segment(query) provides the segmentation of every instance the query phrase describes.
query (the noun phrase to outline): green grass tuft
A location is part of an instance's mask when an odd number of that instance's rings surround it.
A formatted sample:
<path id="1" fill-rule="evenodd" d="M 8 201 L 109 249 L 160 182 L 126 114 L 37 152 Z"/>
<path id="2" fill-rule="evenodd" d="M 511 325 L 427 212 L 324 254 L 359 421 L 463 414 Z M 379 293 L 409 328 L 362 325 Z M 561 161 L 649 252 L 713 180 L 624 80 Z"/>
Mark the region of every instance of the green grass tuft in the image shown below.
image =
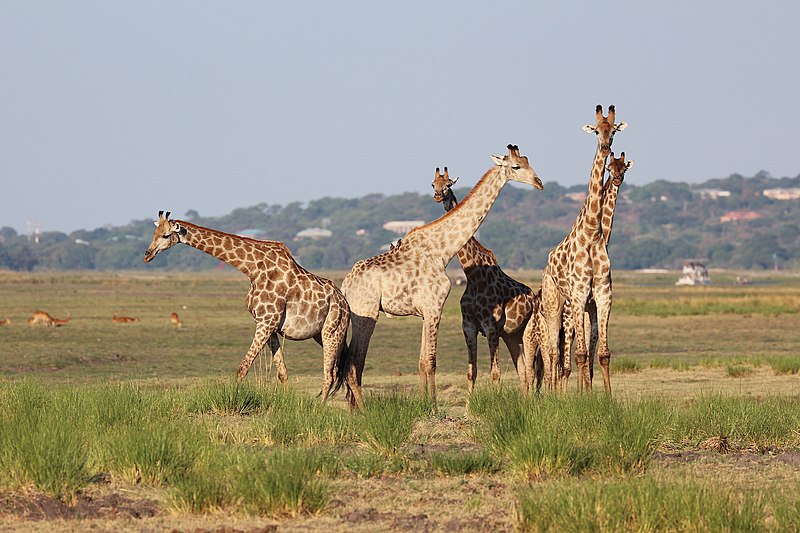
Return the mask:
<path id="1" fill-rule="evenodd" d="M 520 490 L 516 507 L 519 531 L 723 531 L 740 532 L 763 530 L 766 515 L 764 497 L 757 492 L 749 492 L 725 485 L 715 485 L 693 481 L 663 481 L 651 476 L 616 479 L 610 481 L 572 480 L 543 484 Z"/>
<path id="2" fill-rule="evenodd" d="M 375 450 L 387 456 L 392 456 L 398 453 L 401 447 L 410 437 L 415 423 L 418 419 L 431 413 L 432 409 L 430 402 L 427 398 L 411 397 L 395 392 L 370 396 L 365 402 L 366 406 L 358 415 L 355 423 L 358 436 Z"/>

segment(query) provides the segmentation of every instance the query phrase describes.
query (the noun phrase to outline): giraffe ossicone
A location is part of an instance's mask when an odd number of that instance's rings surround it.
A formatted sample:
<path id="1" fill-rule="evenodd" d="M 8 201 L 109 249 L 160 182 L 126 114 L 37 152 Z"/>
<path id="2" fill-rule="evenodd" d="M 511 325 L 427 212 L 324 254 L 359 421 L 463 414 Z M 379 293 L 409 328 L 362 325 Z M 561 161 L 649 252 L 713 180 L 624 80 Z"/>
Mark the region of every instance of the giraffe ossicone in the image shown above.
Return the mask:
<path id="1" fill-rule="evenodd" d="M 584 126 L 583 130 L 597 135 L 597 148 L 590 175 L 587 197 L 568 235 L 550 252 L 542 278 L 542 291 L 538 318 L 529 322 L 528 328 L 537 328 L 536 332 L 526 331 L 525 352 L 537 348 L 541 348 L 545 381 L 548 389 L 565 388 L 572 367 L 567 347 L 561 350 L 560 334 L 564 336 L 564 343 L 569 345 L 574 335 L 575 358 L 582 386 L 590 390 L 591 384 L 584 316 L 584 312 L 591 299 L 596 307 L 597 321 L 597 353 L 603 372 L 605 391 L 611 394 L 609 364 L 611 355 L 607 344 L 607 333 L 611 304 L 611 273 L 606 242 L 601 223 L 604 185 L 603 180 L 606 163 L 615 133 L 628 127 L 624 122 L 616 123 L 616 111 L 613 105 L 609 107 L 608 116 L 603 116 L 602 105 L 595 108 L 595 124 Z"/>

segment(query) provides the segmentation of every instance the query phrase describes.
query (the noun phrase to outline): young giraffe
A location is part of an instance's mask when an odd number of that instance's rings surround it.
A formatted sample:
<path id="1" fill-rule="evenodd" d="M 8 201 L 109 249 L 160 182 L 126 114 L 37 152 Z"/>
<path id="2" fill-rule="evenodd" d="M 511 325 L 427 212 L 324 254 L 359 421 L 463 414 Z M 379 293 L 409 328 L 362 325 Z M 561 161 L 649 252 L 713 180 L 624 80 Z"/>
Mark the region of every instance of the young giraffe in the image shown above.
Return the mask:
<path id="1" fill-rule="evenodd" d="M 451 283 L 445 272 L 447 264 L 477 230 L 504 185 L 510 180 L 529 184 L 538 189 L 544 188 L 525 156 L 520 155 L 518 147 L 508 144 L 509 154 L 503 157 L 491 156 L 496 165 L 487 172 L 458 206 L 435 221 L 411 231 L 394 250 L 357 262 L 344 280 L 341 288 L 351 306 L 352 338 L 349 348 L 349 359 L 347 371 L 348 385 L 354 381 L 358 394 L 350 396 L 351 405 L 361 407 L 360 387 L 367 351 L 380 311 L 396 316 L 418 316 L 424 318 L 419 361 L 420 388 L 435 402 L 436 343 L 443 305 L 450 291 Z"/>
<path id="2" fill-rule="evenodd" d="M 603 189 L 601 229 L 607 247 L 610 240 L 619 188 L 623 182 L 625 174 L 633 165 L 634 161 L 625 159 L 625 152 L 621 152 L 620 157 L 616 159 L 611 151 L 609 163 L 606 168 L 609 174 Z M 593 377 L 594 361 L 597 348 L 598 335 L 597 312 L 596 303 L 592 293 L 584 315 L 584 336 L 589 339 L 588 346 L 589 367 L 588 382 L 590 390 Z M 578 391 L 582 390 L 586 380 L 578 380 Z M 567 358 L 568 349 L 563 352 Z"/>
<path id="3" fill-rule="evenodd" d="M 334 382 L 342 383 L 336 376 L 343 372 L 346 355 L 346 334 L 349 323 L 349 307 L 343 295 L 330 280 L 312 274 L 297 263 L 286 246 L 282 242 L 259 240 L 232 235 L 179 220 L 171 220 L 160 211 L 153 240 L 145 252 L 144 261 L 149 262 L 159 253 L 181 242 L 211 255 L 240 270 L 250 279 L 251 285 L 245 302 L 256 323 L 256 330 L 251 346 L 239 366 L 237 376 L 240 382 L 245 378 L 253 361 L 268 342 L 276 364 L 279 380 L 286 381 L 286 370 L 283 363 L 278 335 L 291 340 L 304 340 L 312 338 L 324 348 L 324 383 L 320 394 L 324 403 L 332 389 Z"/>
<path id="4" fill-rule="evenodd" d="M 542 279 L 542 295 L 537 319 L 529 321 L 529 327 L 538 327 L 538 333 L 525 335 L 525 339 L 536 339 L 541 350 L 547 387 L 552 390 L 558 386 L 565 388 L 571 369 L 569 357 L 564 358 L 563 379 L 559 374 L 558 364 L 560 360 L 559 339 L 565 302 L 569 300 L 571 312 L 564 322 L 564 339 L 570 339 L 575 335 L 575 356 L 581 378 L 588 381 L 587 357 L 588 353 L 583 325 L 583 313 L 591 291 L 596 301 L 598 313 L 598 355 L 603 372 L 605 391 L 610 394 L 610 385 L 608 369 L 610 358 L 607 342 L 607 327 L 611 304 L 610 271 L 606 247 L 600 227 L 603 181 L 605 166 L 615 132 L 626 129 L 627 123 L 615 123 L 615 107 L 610 105 L 607 118 L 603 116 L 601 105 L 596 106 L 596 124 L 583 127 L 584 131 L 595 133 L 598 137 L 597 148 L 591 172 L 587 197 L 569 234 L 549 255 Z M 524 352 L 529 353 L 535 348 L 526 344 Z"/>
<path id="5" fill-rule="evenodd" d="M 500 380 L 500 368 L 498 360 L 500 337 L 507 346 L 520 381 L 520 386 L 523 391 L 527 389 L 526 366 L 523 361 L 518 361 L 522 348 L 522 333 L 537 303 L 530 288 L 504 273 L 492 251 L 482 246 L 474 236 L 456 253 L 467 279 L 466 289 L 460 301 L 462 316 L 462 328 L 468 352 L 468 370 L 467 374 L 469 391 L 473 391 L 477 375 L 478 332 L 486 336 L 489 349 L 491 378 L 494 383 Z M 446 212 L 451 211 L 458 203 L 451 187 L 457 180 L 450 180 L 448 170 L 445 166 L 443 175 L 436 167 L 435 178 L 432 183 L 435 201 L 441 203 Z"/>

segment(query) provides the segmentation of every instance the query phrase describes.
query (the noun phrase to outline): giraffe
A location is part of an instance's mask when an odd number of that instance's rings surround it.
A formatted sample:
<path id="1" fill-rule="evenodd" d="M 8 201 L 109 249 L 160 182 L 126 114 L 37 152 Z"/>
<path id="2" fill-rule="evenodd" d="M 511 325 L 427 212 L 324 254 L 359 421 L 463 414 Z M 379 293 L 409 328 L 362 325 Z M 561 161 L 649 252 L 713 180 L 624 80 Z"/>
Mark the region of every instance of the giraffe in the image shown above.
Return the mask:
<path id="1" fill-rule="evenodd" d="M 495 166 L 486 172 L 463 201 L 456 207 L 435 221 L 414 229 L 406 235 L 394 250 L 357 262 L 343 281 L 342 290 L 351 306 L 352 339 L 349 348 L 347 374 L 348 386 L 354 381 L 358 394 L 350 396 L 351 405 L 358 408 L 363 405 L 360 389 L 367 351 L 380 311 L 397 316 L 417 316 L 423 318 L 419 363 L 420 388 L 424 394 L 428 394 L 435 406 L 436 396 L 435 378 L 437 337 L 443 305 L 450 291 L 451 283 L 445 272 L 447 264 L 477 230 L 504 185 L 511 179 L 543 189 L 541 182 L 525 156 L 520 155 L 518 146 L 508 145 L 509 153 L 503 157 L 492 156 Z"/>
<path id="2" fill-rule="evenodd" d="M 309 272 L 297 263 L 286 246 L 278 241 L 258 240 L 225 233 L 180 220 L 172 220 L 160 210 L 153 238 L 143 257 L 147 264 L 159 253 L 180 242 L 209 254 L 240 270 L 250 279 L 250 288 L 245 302 L 256 323 L 256 330 L 251 346 L 238 368 L 237 376 L 239 383 L 245 378 L 253 361 L 268 341 L 282 383 L 286 381 L 286 370 L 283 362 L 278 335 L 291 340 L 304 340 L 312 338 L 323 347 L 324 357 L 323 387 L 320 393 L 324 404 L 335 382 L 340 386 L 341 380 L 336 380 L 336 374 L 343 372 L 346 353 L 346 334 L 349 323 L 349 307 L 343 295 L 333 282 Z"/>
<path id="3" fill-rule="evenodd" d="M 611 302 L 610 264 L 600 225 L 604 170 L 614 134 L 627 128 L 626 122 L 615 123 L 615 106 L 609 106 L 608 117 L 603 116 L 602 106 L 597 105 L 595 124 L 584 126 L 584 131 L 596 134 L 598 142 L 589 182 L 587 197 L 568 235 L 550 253 L 543 273 L 541 298 L 538 319 L 529 321 L 529 327 L 537 327 L 540 331 L 524 335 L 528 341 L 535 340 L 541 349 L 547 388 L 552 390 L 558 386 L 565 388 L 571 369 L 569 357 L 564 358 L 563 378 L 558 375 L 558 363 L 560 359 L 559 338 L 565 302 L 569 301 L 570 312 L 564 318 L 564 339 L 571 339 L 575 334 L 575 357 L 580 376 L 586 386 L 590 387 L 587 361 L 588 353 L 583 325 L 583 313 L 592 292 L 597 306 L 598 326 L 598 356 L 603 372 L 605 391 L 610 394 L 610 377 L 608 371 L 610 354 L 607 343 L 607 328 Z M 525 352 L 529 354 L 534 347 L 525 345 Z"/>
<path id="4" fill-rule="evenodd" d="M 489 349 L 491 378 L 494 383 L 500 380 L 500 367 L 498 361 L 500 337 L 508 349 L 520 380 L 520 386 L 523 391 L 527 389 L 526 366 L 518 359 L 522 349 L 522 334 L 536 304 L 533 293 L 528 286 L 513 279 L 501 269 L 493 252 L 481 245 L 475 237 L 471 237 L 456 254 L 467 279 L 467 286 L 460 302 L 462 317 L 462 328 L 468 352 L 468 368 L 467 375 L 469 392 L 473 391 L 477 375 L 477 337 L 479 332 L 486 336 Z M 444 167 L 443 175 L 437 167 L 432 185 L 435 201 L 441 203 L 446 213 L 459 204 L 451 186 L 457 181 L 449 178 L 448 168 Z"/>
<path id="5" fill-rule="evenodd" d="M 601 228 L 606 246 L 610 243 L 610 240 L 619 188 L 624 180 L 625 173 L 633 166 L 634 160 L 625 160 L 625 152 L 621 152 L 620 157 L 615 159 L 614 152 L 610 152 L 610 158 L 606 168 L 609 174 L 603 188 L 601 223 Z M 589 367 L 588 382 L 590 387 L 593 376 L 594 361 L 597 348 L 598 335 L 597 308 L 592 292 L 584 316 L 584 334 L 588 340 L 588 357 Z M 583 390 L 584 380 L 578 380 L 578 391 Z M 564 357 L 568 357 L 568 348 L 564 353 Z"/>

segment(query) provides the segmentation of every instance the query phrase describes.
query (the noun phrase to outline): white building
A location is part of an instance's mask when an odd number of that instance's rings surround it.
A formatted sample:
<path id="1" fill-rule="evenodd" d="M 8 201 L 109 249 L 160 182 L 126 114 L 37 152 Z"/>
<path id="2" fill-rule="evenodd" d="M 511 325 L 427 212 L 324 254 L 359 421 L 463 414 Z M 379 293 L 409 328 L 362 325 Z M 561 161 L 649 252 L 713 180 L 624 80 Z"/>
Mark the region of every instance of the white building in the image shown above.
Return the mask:
<path id="1" fill-rule="evenodd" d="M 715 199 L 727 197 L 731 197 L 731 192 L 726 190 L 716 189 L 698 189 L 693 191 L 695 195 L 699 195 L 701 199 Z"/>
<path id="2" fill-rule="evenodd" d="M 307 228 L 297 233 L 294 239 L 295 241 L 300 240 L 306 238 L 313 239 L 328 238 L 332 236 L 332 232 L 327 229 L 316 227 Z"/>
<path id="3" fill-rule="evenodd" d="M 417 227 L 425 225 L 425 221 L 421 220 L 409 220 L 407 221 L 391 221 L 384 224 L 383 227 L 385 230 L 404 235 L 413 229 Z"/>
<path id="4" fill-rule="evenodd" d="M 793 200 L 800 199 L 800 188 L 777 188 L 773 189 L 766 189 L 762 192 L 765 197 L 777 200 Z"/>

